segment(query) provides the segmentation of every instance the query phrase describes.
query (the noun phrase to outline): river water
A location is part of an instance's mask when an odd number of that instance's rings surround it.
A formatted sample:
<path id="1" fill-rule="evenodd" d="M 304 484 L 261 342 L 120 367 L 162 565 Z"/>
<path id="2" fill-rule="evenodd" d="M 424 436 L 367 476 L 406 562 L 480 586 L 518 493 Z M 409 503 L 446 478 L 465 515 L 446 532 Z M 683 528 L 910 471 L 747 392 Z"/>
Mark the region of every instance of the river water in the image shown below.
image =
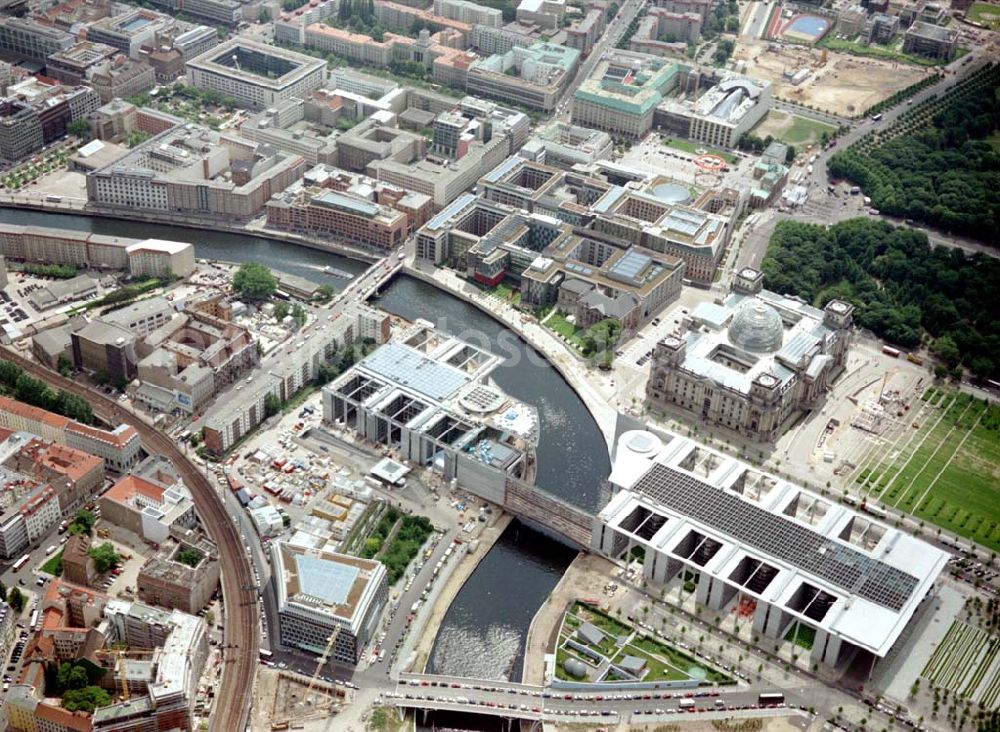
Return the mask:
<path id="1" fill-rule="evenodd" d="M 537 484 L 565 500 L 588 509 L 597 509 L 600 485 L 610 470 L 606 445 L 598 427 L 579 398 L 557 372 L 527 344 L 495 320 L 470 305 L 419 280 L 403 276 L 389 285 L 375 305 L 409 319 L 426 318 L 445 331 L 486 347 L 505 358 L 493 376 L 500 387 L 513 396 L 537 407 L 540 415 Z M 429 663 L 428 671 L 486 678 L 519 678 L 525 637 L 533 616 L 574 556 L 574 552 L 548 536 L 517 521 L 511 524 L 460 591 L 443 620 Z M 224 232 L 21 210 L 0 209 L 0 222 L 71 229 L 124 237 L 169 239 L 194 243 L 197 257 L 238 262 L 257 261 L 278 270 L 342 288 L 348 281 L 323 274 L 323 267 L 330 266 L 358 274 L 366 268 L 365 263 L 287 243 Z"/>

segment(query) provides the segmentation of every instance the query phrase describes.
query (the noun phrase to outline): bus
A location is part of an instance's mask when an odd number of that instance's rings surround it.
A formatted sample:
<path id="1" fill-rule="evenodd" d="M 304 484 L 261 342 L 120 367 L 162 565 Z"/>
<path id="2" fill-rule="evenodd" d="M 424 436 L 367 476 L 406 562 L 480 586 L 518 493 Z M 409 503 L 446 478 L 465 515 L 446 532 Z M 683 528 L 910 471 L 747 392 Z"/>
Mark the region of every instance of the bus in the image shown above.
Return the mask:
<path id="1" fill-rule="evenodd" d="M 883 346 L 882 353 L 895 358 L 899 356 L 901 352 L 897 349 L 890 346 Z"/>
<path id="2" fill-rule="evenodd" d="M 883 114 L 882 113 L 879 113 L 872 115 L 871 118 L 873 122 L 879 122 L 883 118 Z"/>
<path id="3" fill-rule="evenodd" d="M 679 701 L 679 709 L 686 711 L 694 711 L 696 704 L 695 699 L 688 698 L 684 698 Z"/>
<path id="4" fill-rule="evenodd" d="M 39 615 L 39 611 L 36 606 L 36 609 L 32 613 L 30 620 L 29 628 L 34 629 L 38 621 Z"/>
<path id="5" fill-rule="evenodd" d="M 783 693 L 773 692 L 765 692 L 758 695 L 758 704 L 762 706 L 772 706 L 783 705 L 785 702 L 785 697 Z"/>
<path id="6" fill-rule="evenodd" d="M 12 571 L 17 572 L 23 567 L 30 561 L 30 554 L 25 554 L 12 565 Z"/>

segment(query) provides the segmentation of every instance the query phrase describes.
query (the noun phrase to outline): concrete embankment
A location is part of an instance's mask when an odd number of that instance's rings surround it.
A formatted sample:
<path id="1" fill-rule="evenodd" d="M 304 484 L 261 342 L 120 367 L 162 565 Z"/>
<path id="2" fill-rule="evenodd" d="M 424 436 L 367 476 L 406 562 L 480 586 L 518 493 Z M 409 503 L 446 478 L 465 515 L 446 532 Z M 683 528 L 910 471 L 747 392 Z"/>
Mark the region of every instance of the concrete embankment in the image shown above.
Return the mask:
<path id="1" fill-rule="evenodd" d="M 449 573 L 443 582 L 438 580 L 409 631 L 400 658 L 413 660 L 403 666 L 402 670 L 417 672 L 424 671 L 443 619 L 448 610 L 467 580 L 471 576 L 510 523 L 513 517 L 508 514 L 501 514 L 493 525 L 484 529 L 478 538 L 478 547 L 474 553 L 466 553 L 458 562 L 453 562 Z"/>
<path id="2" fill-rule="evenodd" d="M 64 203 L 24 200 L 3 201 L 4 207 L 42 211 L 53 214 L 72 215 L 174 226 L 198 230 L 212 230 L 290 243 L 368 263 L 378 261 L 383 255 L 333 240 L 306 236 L 292 233 L 254 227 L 222 221 L 207 221 L 196 218 L 169 214 L 157 215 L 146 213 L 124 212 L 78 207 Z"/>

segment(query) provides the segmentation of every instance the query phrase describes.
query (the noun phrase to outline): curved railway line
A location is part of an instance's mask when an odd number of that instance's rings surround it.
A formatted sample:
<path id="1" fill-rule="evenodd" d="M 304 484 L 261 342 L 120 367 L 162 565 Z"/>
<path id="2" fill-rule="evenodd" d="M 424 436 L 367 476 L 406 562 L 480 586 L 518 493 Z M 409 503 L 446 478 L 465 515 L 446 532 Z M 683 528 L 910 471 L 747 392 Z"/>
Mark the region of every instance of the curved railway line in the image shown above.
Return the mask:
<path id="1" fill-rule="evenodd" d="M 87 399 L 96 415 L 111 425 L 128 423 L 136 429 L 147 452 L 169 458 L 192 493 L 196 509 L 209 535 L 218 546 L 221 565 L 221 581 L 225 611 L 223 665 L 210 722 L 211 732 L 229 732 L 246 729 L 251 705 L 251 693 L 259 660 L 259 604 L 251 567 L 237 528 L 231 520 L 223 502 L 207 478 L 182 452 L 171 438 L 139 419 L 100 392 L 66 378 L 6 348 L 0 357 L 13 361 L 27 372 L 51 385 Z"/>

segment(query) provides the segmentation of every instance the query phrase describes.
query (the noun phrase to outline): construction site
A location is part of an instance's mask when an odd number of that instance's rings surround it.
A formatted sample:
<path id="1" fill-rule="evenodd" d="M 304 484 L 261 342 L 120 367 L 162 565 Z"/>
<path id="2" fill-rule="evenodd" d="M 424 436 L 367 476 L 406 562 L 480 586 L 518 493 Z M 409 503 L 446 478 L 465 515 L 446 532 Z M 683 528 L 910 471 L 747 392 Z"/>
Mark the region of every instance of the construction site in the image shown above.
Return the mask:
<path id="1" fill-rule="evenodd" d="M 933 71 L 924 68 L 887 61 L 854 56 L 802 45 L 784 44 L 774 41 L 747 41 L 742 39 L 737 42 L 732 58 L 749 77 L 769 81 L 774 85 L 775 98 L 809 106 L 838 115 L 850 117 L 862 113 L 874 104 L 915 83 Z"/>
<path id="2" fill-rule="evenodd" d="M 262 669 L 257 682 L 254 730 L 289 729 L 293 722 L 297 725 L 312 721 L 317 728 L 325 727 L 347 702 L 346 690 L 314 677 L 310 678 L 290 671 L 274 669 Z"/>

